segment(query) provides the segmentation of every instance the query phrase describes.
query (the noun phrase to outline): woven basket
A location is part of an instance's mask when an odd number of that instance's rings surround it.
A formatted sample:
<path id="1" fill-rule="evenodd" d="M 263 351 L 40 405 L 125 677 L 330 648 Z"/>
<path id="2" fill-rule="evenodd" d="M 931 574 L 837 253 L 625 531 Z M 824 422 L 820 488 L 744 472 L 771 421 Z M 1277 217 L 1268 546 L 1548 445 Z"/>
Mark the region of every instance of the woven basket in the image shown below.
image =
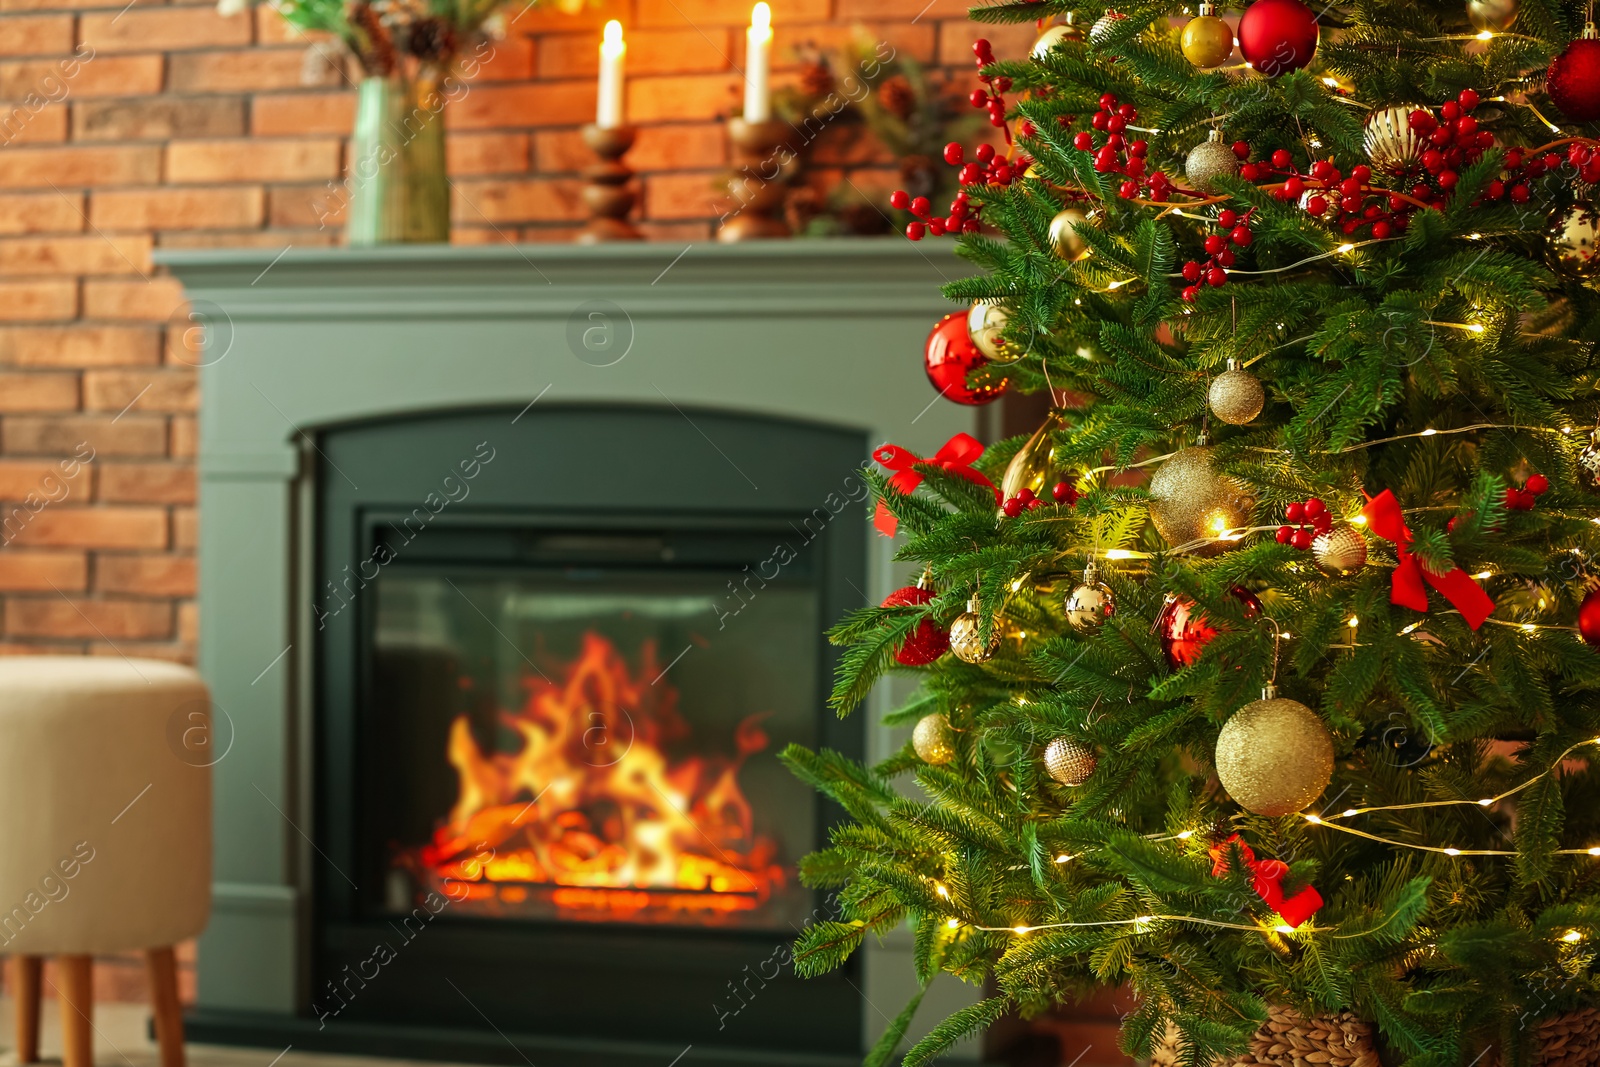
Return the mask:
<path id="1" fill-rule="evenodd" d="M 1537 1036 L 1537 1052 L 1534 1059 L 1535 1067 L 1593 1067 L 1600 1064 L 1600 1010 L 1588 1008 L 1543 1020 L 1539 1025 Z M 1500 1058 L 1497 1054 L 1484 1058 L 1484 1067 L 1499 1067 Z"/>
<path id="2" fill-rule="evenodd" d="M 1242 1056 L 1216 1061 L 1215 1067 L 1381 1067 L 1369 1025 L 1346 1011 L 1336 1015 L 1322 1014 L 1308 1020 L 1293 1009 L 1281 1006 L 1269 1006 L 1269 1019 L 1251 1039 L 1250 1050 Z M 1177 1030 L 1169 1022 L 1166 1034 L 1152 1051 L 1151 1067 L 1179 1067 L 1181 1047 Z"/>

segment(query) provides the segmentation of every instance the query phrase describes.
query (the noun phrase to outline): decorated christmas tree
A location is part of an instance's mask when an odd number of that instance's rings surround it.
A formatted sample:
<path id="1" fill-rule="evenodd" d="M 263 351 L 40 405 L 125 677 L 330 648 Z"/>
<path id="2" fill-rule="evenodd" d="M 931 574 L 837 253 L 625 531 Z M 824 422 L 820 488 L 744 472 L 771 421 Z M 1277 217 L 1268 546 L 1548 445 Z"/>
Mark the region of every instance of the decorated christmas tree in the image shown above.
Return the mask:
<path id="1" fill-rule="evenodd" d="M 921 982 L 948 971 L 985 991 L 905 1053 L 921 1065 L 1008 1013 L 1034 1013 L 1109 986 L 1132 989 L 1122 1049 L 1160 1064 L 1266 1063 L 1428 1067 L 1600 1064 L 1600 773 L 1600 511 L 1596 293 L 1589 259 L 1600 197 L 1600 42 L 1584 8 L 1555 0 L 1348 0 L 1317 11 L 1296 0 L 1256 0 L 1239 15 L 1169 0 L 1118 9 L 1043 0 L 977 7 L 976 20 L 1038 24 L 1032 55 L 1000 58 L 980 39 L 974 106 L 987 111 L 998 144 L 946 148 L 962 189 L 947 211 L 898 193 L 913 241 L 953 235 L 978 272 L 945 288 L 970 309 L 941 321 L 928 341 L 928 375 L 948 401 L 985 404 L 1004 391 L 1049 391 L 1053 410 L 1037 433 L 984 448 L 960 436 L 932 457 L 879 449 L 877 524 L 921 581 L 839 621 L 830 636 L 845 647 L 832 703 L 849 715 L 892 670 L 921 683 L 889 722 L 916 727 L 906 748 L 874 767 L 794 747 L 785 759 L 849 814 L 801 871 L 808 885 L 841 888 L 842 916 L 807 929 L 795 950 L 802 974 L 834 968 L 867 939 L 908 923 Z M 887 1062 L 907 1027 L 913 1002 L 871 1054 Z"/>

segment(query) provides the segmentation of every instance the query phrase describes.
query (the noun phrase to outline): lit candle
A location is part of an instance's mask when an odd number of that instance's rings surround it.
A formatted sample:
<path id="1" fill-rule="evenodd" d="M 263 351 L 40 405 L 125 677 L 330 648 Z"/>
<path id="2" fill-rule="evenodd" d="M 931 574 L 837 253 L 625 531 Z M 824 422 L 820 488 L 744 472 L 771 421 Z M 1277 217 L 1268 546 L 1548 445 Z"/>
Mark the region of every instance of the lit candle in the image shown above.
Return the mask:
<path id="1" fill-rule="evenodd" d="M 596 125 L 602 128 L 615 128 L 623 123 L 623 69 L 626 47 L 620 22 L 612 19 L 605 26 L 600 51 L 600 62 Z"/>
<path id="2" fill-rule="evenodd" d="M 766 2 L 759 2 L 753 8 L 750 26 L 747 31 L 747 45 L 743 118 L 748 122 L 765 122 L 771 118 L 770 106 L 769 66 L 772 37 L 770 8 Z"/>

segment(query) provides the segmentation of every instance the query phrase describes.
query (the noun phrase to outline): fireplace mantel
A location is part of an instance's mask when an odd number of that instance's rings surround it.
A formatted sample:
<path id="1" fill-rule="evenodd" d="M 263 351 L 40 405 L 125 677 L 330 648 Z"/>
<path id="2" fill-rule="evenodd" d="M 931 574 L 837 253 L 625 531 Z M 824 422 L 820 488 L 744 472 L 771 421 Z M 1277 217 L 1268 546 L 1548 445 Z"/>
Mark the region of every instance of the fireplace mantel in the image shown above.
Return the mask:
<path id="1" fill-rule="evenodd" d="M 215 911 L 201 946 L 199 1019 L 229 1020 L 237 1039 L 259 1020 L 261 1040 L 294 1031 L 288 1022 L 307 1005 L 305 951 L 312 809 L 308 745 L 313 671 L 309 519 L 317 435 L 325 429 L 409 413 L 501 406 L 631 405 L 693 413 L 724 411 L 852 428 L 872 442 L 892 441 L 927 455 L 957 431 L 976 431 L 977 411 L 936 399 L 921 370 L 919 352 L 933 320 L 953 310 L 938 285 L 973 272 L 943 245 L 891 239 L 682 245 L 402 247 L 373 250 L 177 250 L 158 253 L 158 261 L 181 279 L 206 334 L 200 420 L 200 662 L 218 707 L 233 725 L 231 748 L 215 767 Z M 865 1000 L 892 1016 L 913 986 L 909 941 L 892 941 L 867 957 Z M 870 536 L 867 595 L 875 602 L 896 585 L 888 540 Z M 583 347 L 583 330 L 632 330 L 626 357 Z M 669 459 L 646 454 L 634 470 L 595 471 L 619 492 Z M 953 983 L 922 1009 L 929 1020 L 970 999 L 970 992 Z M 869 732 L 869 756 L 887 752 L 898 740 L 878 728 Z M 863 1042 L 874 1040 L 886 1019 L 866 1010 Z"/>

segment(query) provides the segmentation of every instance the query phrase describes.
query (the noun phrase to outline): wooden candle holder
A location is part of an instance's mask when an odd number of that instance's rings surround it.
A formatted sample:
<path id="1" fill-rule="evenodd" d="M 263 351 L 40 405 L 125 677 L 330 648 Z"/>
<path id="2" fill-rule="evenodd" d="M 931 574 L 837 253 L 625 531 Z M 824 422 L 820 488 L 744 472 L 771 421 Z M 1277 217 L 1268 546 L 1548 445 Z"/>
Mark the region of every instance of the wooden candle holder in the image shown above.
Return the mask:
<path id="1" fill-rule="evenodd" d="M 727 181 L 729 204 L 724 223 L 717 232 L 717 240 L 728 243 L 754 239 L 790 237 L 792 232 L 782 216 L 789 185 L 796 170 L 796 154 L 784 147 L 793 130 L 789 124 L 781 121 L 748 122 L 738 116 L 728 119 L 729 137 L 733 147 L 734 168 Z"/>
<path id="2" fill-rule="evenodd" d="M 605 242 L 642 240 L 643 236 L 628 218 L 638 199 L 631 183 L 635 173 L 621 161 L 636 141 L 637 127 L 627 125 L 605 128 L 590 123 L 581 130 L 584 142 L 601 160 L 585 169 L 582 198 L 590 214 L 590 220 L 577 239 L 579 243 L 592 244 Z"/>

